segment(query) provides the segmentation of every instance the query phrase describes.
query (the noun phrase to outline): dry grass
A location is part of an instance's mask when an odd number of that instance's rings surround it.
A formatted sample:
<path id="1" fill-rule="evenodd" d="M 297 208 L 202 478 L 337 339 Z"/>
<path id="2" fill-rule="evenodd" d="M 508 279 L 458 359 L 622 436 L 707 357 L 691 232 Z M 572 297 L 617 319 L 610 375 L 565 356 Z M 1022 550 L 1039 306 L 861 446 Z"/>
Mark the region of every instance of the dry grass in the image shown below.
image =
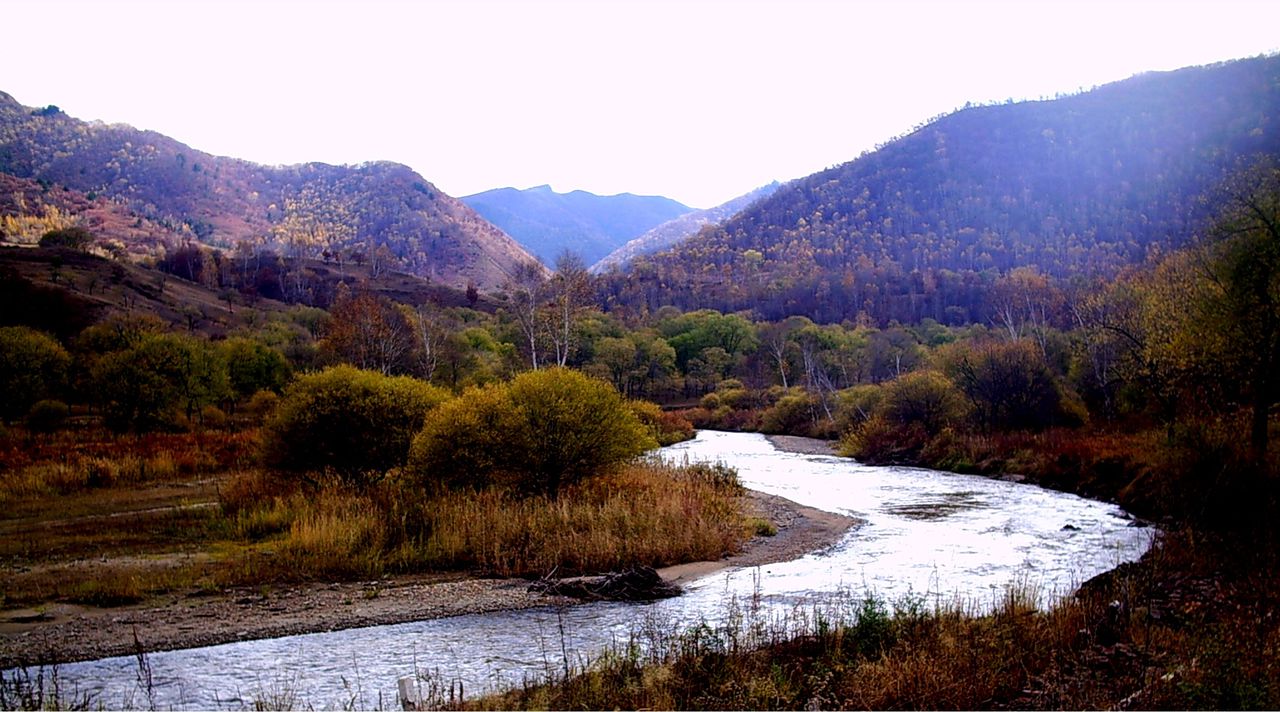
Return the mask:
<path id="1" fill-rule="evenodd" d="M 504 489 L 428 493 L 415 483 L 393 476 L 372 487 L 356 488 L 333 480 L 286 478 L 251 466 L 257 433 L 199 433 L 116 436 L 95 430 L 35 437 L 14 429 L 0 437 L 0 560 L 6 563 L 0 606 L 35 605 L 54 600 L 103 605 L 130 604 L 161 594 L 308 581 L 362 580 L 397 573 L 465 571 L 502 576 L 530 576 L 604 571 L 638 563 L 657 565 L 723 556 L 737 550 L 751 533 L 738 505 L 736 480 L 705 468 L 676 468 L 646 464 L 627 467 L 567 489 L 558 499 L 522 498 Z"/>
<path id="2" fill-rule="evenodd" d="M 696 560 L 713 560 L 737 551 L 750 534 L 738 501 L 739 489 L 698 476 L 699 470 L 650 463 L 631 466 L 567 489 L 557 500 L 538 497 L 520 499 L 503 490 L 446 493 L 424 504 L 427 534 L 421 545 L 422 565 L 434 568 L 474 568 L 499 576 L 525 576 L 551 573 L 574 574 L 614 570 L 633 564 L 660 566 Z"/>
<path id="3" fill-rule="evenodd" d="M 367 578 L 385 573 L 467 570 L 494 576 L 539 576 L 555 571 L 563 575 L 614 570 L 633 564 L 662 565 L 720 557 L 738 551 L 753 530 L 740 507 L 737 481 L 706 473 L 707 467 L 675 467 L 645 462 L 566 488 L 559 498 L 521 497 L 506 488 L 446 491 L 426 495 L 408 482 L 387 481 L 369 491 L 328 483 L 315 492 L 288 488 L 268 475 L 249 473 L 228 484 L 223 496 L 228 536 L 247 542 L 269 542 L 277 549 L 273 561 L 258 564 L 317 578 Z"/>
<path id="4" fill-rule="evenodd" d="M 1013 591 L 988 615 L 975 615 L 963 609 L 924 610 L 914 601 L 901 602 L 893 613 L 874 599 L 853 597 L 819 611 L 797 611 L 783 621 L 747 612 L 723 628 L 698 627 L 671 638 L 638 631 L 632 640 L 569 675 L 467 703 L 467 708 L 720 709 L 1013 709 L 1178 708 L 1275 709 L 1280 702 L 1280 589 L 1274 549 L 1239 556 L 1239 540 L 1214 539 L 1183 532 L 1172 534 L 1140 564 L 1129 565 L 1086 586 L 1078 596 L 1044 612 L 1037 610 L 1033 592 Z M 1261 541 L 1275 543 L 1274 532 Z"/>
<path id="5" fill-rule="evenodd" d="M 45 435 L 18 434 L 12 431 L 0 439 L 0 513 L 0 519 L 17 519 L 43 512 L 66 517 L 65 498 L 69 495 L 94 490 L 135 487 L 159 483 L 186 482 L 250 465 L 256 445 L 256 432 L 114 435 L 102 430 L 66 431 Z"/>

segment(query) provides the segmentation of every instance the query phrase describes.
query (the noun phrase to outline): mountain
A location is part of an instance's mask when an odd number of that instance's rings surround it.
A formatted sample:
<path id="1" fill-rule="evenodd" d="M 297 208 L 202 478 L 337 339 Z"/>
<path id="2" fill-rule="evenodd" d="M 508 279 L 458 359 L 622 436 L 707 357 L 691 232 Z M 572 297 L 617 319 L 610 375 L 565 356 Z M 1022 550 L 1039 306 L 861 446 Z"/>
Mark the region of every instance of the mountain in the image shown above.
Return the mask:
<path id="1" fill-rule="evenodd" d="M 575 251 L 589 266 L 629 240 L 666 221 L 689 212 L 690 208 L 676 201 L 661 196 L 639 196 L 628 193 L 609 196 L 601 196 L 579 190 L 560 194 L 545 185 L 524 190 L 501 188 L 463 197 L 462 201 L 517 240 L 546 264 L 551 264 L 564 249 Z"/>
<path id="2" fill-rule="evenodd" d="M 966 108 L 938 119 L 860 158 L 790 183 L 715 228 L 709 228 L 670 251 L 634 261 L 627 274 L 609 278 L 602 291 L 607 304 L 638 310 L 670 304 L 683 308 L 753 309 L 764 319 L 802 313 L 822 321 L 916 322 L 926 317 L 950 324 L 986 320 L 987 296 L 996 280 L 1018 266 L 1033 266 L 1054 279 L 1111 275 L 1153 253 L 1187 241 L 1203 223 L 1210 206 L 1201 198 L 1252 156 L 1280 153 L 1280 55 L 1138 76 L 1061 99 Z"/>
<path id="3" fill-rule="evenodd" d="M 513 240 L 456 199 L 444 194 L 408 167 L 386 161 L 343 167 L 317 163 L 280 167 L 269 167 L 204 153 L 156 132 L 74 119 L 53 106 L 33 110 L 0 91 L 0 173 L 34 181 L 47 189 L 55 186 L 80 191 L 92 201 L 104 197 L 141 221 L 155 223 L 193 240 L 221 248 L 269 248 L 304 259 L 327 253 L 335 257 L 381 260 L 413 274 L 457 287 L 472 283 L 485 290 L 497 287 L 528 254 Z M 109 234 L 102 237 L 127 241 L 129 236 Z"/>
<path id="4" fill-rule="evenodd" d="M 739 212 L 751 204 L 770 195 L 781 186 L 776 181 L 712 208 L 689 212 L 656 226 L 638 237 L 629 241 L 591 266 L 591 273 L 601 273 L 613 267 L 623 267 L 628 261 L 637 256 L 656 252 L 673 246 L 680 241 L 695 234 L 706 225 L 719 223 Z"/>

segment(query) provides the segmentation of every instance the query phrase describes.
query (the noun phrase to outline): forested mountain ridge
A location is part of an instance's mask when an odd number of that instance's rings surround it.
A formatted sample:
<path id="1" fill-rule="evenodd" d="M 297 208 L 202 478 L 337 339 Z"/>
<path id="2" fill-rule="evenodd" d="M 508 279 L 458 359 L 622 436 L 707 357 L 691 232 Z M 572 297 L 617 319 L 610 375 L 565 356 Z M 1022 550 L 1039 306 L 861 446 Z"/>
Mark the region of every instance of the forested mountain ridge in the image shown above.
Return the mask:
<path id="1" fill-rule="evenodd" d="M 43 186 L 61 186 L 117 202 L 140 220 L 156 222 L 208 245 L 224 248 L 274 249 L 290 257 L 312 258 L 327 254 L 334 259 L 377 261 L 456 287 L 472 283 L 483 289 L 497 288 L 528 254 L 514 241 L 461 202 L 443 193 L 408 167 L 385 161 L 355 166 L 334 166 L 316 163 L 274 168 L 205 153 L 156 132 L 74 119 L 53 106 L 33 110 L 0 91 L 0 172 L 39 182 Z"/>
<path id="2" fill-rule="evenodd" d="M 630 193 L 602 196 L 579 190 L 558 194 L 548 185 L 528 189 L 502 188 L 462 197 L 462 201 L 517 240 L 549 266 L 563 250 L 568 249 L 578 254 L 586 264 L 590 265 L 633 238 L 666 221 L 692 211 L 689 207 L 666 197 L 634 195 Z"/>
<path id="3" fill-rule="evenodd" d="M 627 275 L 610 279 L 603 296 L 616 306 L 651 310 L 668 303 L 684 308 L 751 309 L 768 320 L 801 313 L 826 322 L 857 318 L 882 323 L 930 318 L 951 323 L 985 320 L 983 295 L 998 276 L 1018 266 L 1033 266 L 1052 277 L 1108 274 L 1189 239 L 1204 215 L 1200 197 L 1250 156 L 1280 152 L 1280 56 L 1271 56 L 1139 76 L 1066 98 L 963 109 L 934 121 L 858 159 L 790 183 L 770 197 L 666 253 L 636 261 Z"/>
<path id="4" fill-rule="evenodd" d="M 681 240 L 693 235 L 706 225 L 722 222 L 753 203 L 770 195 L 781 185 L 776 181 L 711 208 L 689 212 L 661 224 L 626 243 L 592 265 L 592 273 L 602 272 L 614 266 L 621 267 L 636 256 L 653 253 L 672 247 Z"/>

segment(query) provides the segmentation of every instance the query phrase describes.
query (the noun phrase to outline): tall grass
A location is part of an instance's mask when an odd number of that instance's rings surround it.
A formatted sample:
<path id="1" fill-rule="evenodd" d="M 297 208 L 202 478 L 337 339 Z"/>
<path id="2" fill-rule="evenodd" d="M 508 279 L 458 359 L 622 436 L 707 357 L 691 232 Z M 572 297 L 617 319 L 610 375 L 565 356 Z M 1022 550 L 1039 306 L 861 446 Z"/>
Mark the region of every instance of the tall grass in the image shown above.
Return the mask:
<path id="1" fill-rule="evenodd" d="M 519 498 L 506 490 L 444 493 L 425 504 L 426 535 L 421 543 L 422 566 L 476 569 L 498 576 L 521 576 L 551 573 L 572 574 L 610 570 L 633 564 L 661 566 L 682 562 L 718 558 L 738 550 L 749 534 L 737 498 L 738 490 L 702 476 L 699 467 L 685 468 L 658 463 L 644 463 L 576 485 L 554 500 L 543 497 Z"/>
<path id="2" fill-rule="evenodd" d="M 592 662 L 508 692 L 464 703 L 470 709 L 784 709 L 853 708 L 886 709 L 1021 709 L 1166 708 L 1275 709 L 1280 702 L 1280 630 L 1276 612 L 1280 596 L 1274 550 L 1240 558 L 1229 555 L 1234 543 L 1181 532 L 1169 535 L 1148 558 L 1087 584 L 1076 596 L 1046 611 L 1037 609 L 1035 591 L 1012 588 L 990 613 L 978 616 L 961 604 L 928 610 L 914 600 L 900 601 L 893 609 L 873 597 L 851 595 L 828 605 L 769 619 L 753 606 L 730 602 L 729 624 L 698 626 L 677 634 L 653 634 L 664 626 L 642 626 L 628 640 Z"/>
<path id="3" fill-rule="evenodd" d="M 706 466 L 676 466 L 653 462 L 632 465 L 568 487 L 557 498 L 521 496 L 507 488 L 426 492 L 393 479 L 369 490 L 328 483 L 311 492 L 300 489 L 272 492 L 271 477 L 258 473 L 240 478 L 223 492 L 228 535 L 250 541 L 274 541 L 276 547 L 275 566 L 317 578 L 365 578 L 387 573 L 466 570 L 499 577 L 579 574 L 613 570 L 637 563 L 656 566 L 721 557 L 739 550 L 752 531 L 738 500 L 741 489 L 734 478 L 710 472 Z"/>

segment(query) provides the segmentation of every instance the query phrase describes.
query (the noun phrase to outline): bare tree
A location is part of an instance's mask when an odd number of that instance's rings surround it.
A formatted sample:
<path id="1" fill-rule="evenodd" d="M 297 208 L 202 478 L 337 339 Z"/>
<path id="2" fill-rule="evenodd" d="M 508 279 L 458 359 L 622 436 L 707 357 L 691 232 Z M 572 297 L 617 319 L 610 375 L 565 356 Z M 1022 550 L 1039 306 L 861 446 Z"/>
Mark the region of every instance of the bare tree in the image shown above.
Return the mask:
<path id="1" fill-rule="evenodd" d="M 542 266 L 534 260 L 518 263 L 511 277 L 504 286 L 508 299 L 510 313 L 518 325 L 527 342 L 531 367 L 535 370 L 539 369 L 538 344 L 541 328 L 541 308 L 547 294 L 548 287 Z"/>
<path id="2" fill-rule="evenodd" d="M 565 249 L 556 260 L 556 271 L 549 284 L 550 300 L 550 313 L 546 321 L 546 327 L 554 350 L 557 365 L 565 366 L 577 344 L 576 327 L 590 297 L 590 276 L 580 255 Z"/>

